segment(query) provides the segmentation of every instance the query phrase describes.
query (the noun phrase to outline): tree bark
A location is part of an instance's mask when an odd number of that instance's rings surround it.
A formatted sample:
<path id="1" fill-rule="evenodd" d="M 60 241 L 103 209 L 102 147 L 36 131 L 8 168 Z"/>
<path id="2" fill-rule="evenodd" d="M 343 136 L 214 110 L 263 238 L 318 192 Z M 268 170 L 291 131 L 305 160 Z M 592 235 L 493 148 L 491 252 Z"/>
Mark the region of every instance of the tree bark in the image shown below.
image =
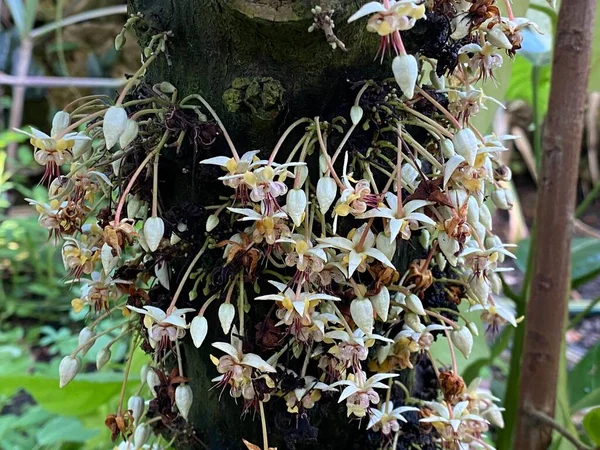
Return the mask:
<path id="1" fill-rule="evenodd" d="M 347 42 L 347 52 L 331 49 L 322 30 L 307 31 L 313 20 L 311 9 L 315 2 L 305 0 L 129 0 L 130 13 L 143 13 L 145 20 L 138 22 L 136 32 L 143 46 L 157 32 L 171 30 L 174 35 L 169 39 L 168 60 L 160 58 L 145 77 L 150 84 L 168 81 L 179 89 L 180 97 L 194 93 L 201 93 L 218 113 L 241 153 L 260 148 L 268 154 L 286 126 L 298 118 L 321 116 L 328 120 L 343 112 L 347 116 L 356 95 L 354 82 L 367 79 L 381 79 L 392 76 L 389 64 L 380 65 L 372 63 L 379 43 L 377 37 L 366 33 L 364 23 L 347 25 L 347 18 L 364 2 L 357 0 L 332 0 L 319 2 L 323 10 L 334 9 L 335 31 L 339 39 Z M 242 448 L 242 438 L 257 444 L 262 444 L 260 418 L 251 411 L 241 418 L 242 405 L 214 386 L 215 367 L 210 360 L 211 342 L 224 340 L 221 330 L 212 326 L 203 346 L 197 350 L 188 339 L 185 345 L 185 374 L 189 379 L 195 398 L 190 417 L 196 435 L 176 442 L 177 448 L 222 450 Z M 308 417 L 288 415 L 283 398 L 266 403 L 270 446 L 280 449 L 376 449 L 379 442 L 364 431 L 366 424 L 347 419 L 345 405 L 332 396 L 328 400 L 319 402 Z M 213 185 L 218 170 L 196 164 L 199 160 L 228 152 L 225 145 L 218 145 L 207 152 L 191 156 L 183 149 L 181 158 L 161 157 L 160 201 L 164 211 L 180 211 L 192 205 L 210 205 L 221 191 Z M 416 246 L 405 244 L 394 261 L 399 272 L 403 273 L 412 257 L 407 254 Z M 252 315 L 264 318 L 268 311 L 253 303 Z M 208 267 L 220 264 L 207 257 L 200 262 Z M 430 389 L 426 381 L 419 380 L 419 389 Z M 177 264 L 184 269 L 193 255 Z M 217 323 L 216 313 L 211 319 L 209 310 L 209 322 Z M 285 160 L 286 149 L 281 150 L 280 157 Z M 431 442 L 431 437 L 424 437 L 423 442 Z"/>
<path id="2" fill-rule="evenodd" d="M 521 367 L 519 417 L 514 448 L 518 450 L 544 450 L 550 444 L 552 428 L 537 421 L 529 412 L 536 411 L 554 417 L 561 346 L 564 336 L 565 319 L 570 282 L 570 249 L 579 159 L 594 26 L 596 0 L 574 0 L 562 3 L 558 20 L 548 115 L 543 137 L 543 157 L 536 209 L 536 222 L 533 275 L 525 323 L 525 341 Z"/>

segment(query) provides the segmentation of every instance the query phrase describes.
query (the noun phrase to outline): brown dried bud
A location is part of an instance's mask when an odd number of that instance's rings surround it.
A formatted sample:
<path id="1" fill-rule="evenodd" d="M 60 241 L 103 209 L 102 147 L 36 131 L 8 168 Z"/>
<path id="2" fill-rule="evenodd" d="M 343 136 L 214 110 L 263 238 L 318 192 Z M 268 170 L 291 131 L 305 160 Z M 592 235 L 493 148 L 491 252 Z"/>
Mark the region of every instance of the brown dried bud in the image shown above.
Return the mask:
<path id="1" fill-rule="evenodd" d="M 451 371 L 444 371 L 440 373 L 439 379 L 440 381 L 440 388 L 444 394 L 444 398 L 450 403 L 452 403 L 454 398 L 460 395 L 464 392 L 465 388 L 465 383 L 463 379 L 458 375 Z"/>

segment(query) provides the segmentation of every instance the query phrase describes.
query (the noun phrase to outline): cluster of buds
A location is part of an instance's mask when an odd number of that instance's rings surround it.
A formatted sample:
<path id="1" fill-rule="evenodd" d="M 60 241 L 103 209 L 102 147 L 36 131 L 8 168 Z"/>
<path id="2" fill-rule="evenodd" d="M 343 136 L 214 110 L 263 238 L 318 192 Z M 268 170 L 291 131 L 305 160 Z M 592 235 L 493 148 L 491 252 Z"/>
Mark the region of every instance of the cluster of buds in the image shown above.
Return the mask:
<path id="1" fill-rule="evenodd" d="M 499 50 L 518 50 L 520 29 L 533 24 L 511 16 L 505 20 L 490 7 L 483 13 L 459 14 L 472 3 L 452 0 L 458 39 L 466 40 L 455 66 L 444 77 L 432 75 L 432 86 L 424 85 L 420 73 L 436 61 L 407 53 L 400 34 L 438 13 L 439 2 L 388 1 L 367 3 L 349 21 L 370 16 L 366 29 L 382 36 L 381 56 L 392 49 L 397 53 L 391 67 L 399 87 L 365 81 L 345 119 L 300 118 L 288 128 L 274 148 L 239 153 L 214 109 L 197 93 L 179 101 L 176 88 L 165 81 L 152 89 L 156 97 L 127 101 L 127 95 L 163 48 L 167 34 L 154 35 L 141 70 L 130 81 L 114 104 L 93 96 L 72 111 L 57 113 L 50 136 L 36 130 L 27 132 L 50 185 L 48 204 L 33 202 L 40 213 L 40 224 L 63 241 L 63 264 L 82 285 L 81 296 L 71 301 L 75 312 L 88 309 L 90 322 L 82 331 L 78 347 L 59 364 L 61 388 L 70 382 L 82 368 L 80 358 L 101 336 L 120 328 L 120 334 L 98 353 L 98 369 L 111 361 L 110 347 L 118 339 L 132 336 L 143 340 L 155 363 L 141 377 L 151 394 L 149 403 L 136 396 L 106 420 L 114 435 L 124 438 L 118 449 L 163 448 L 151 442 L 149 424 L 157 420 L 186 422 L 194 397 L 189 379 L 184 376 L 180 341 L 188 334 L 196 347 L 204 346 L 208 334 L 222 333 L 224 340 L 207 343 L 223 354 L 212 356 L 215 386 L 265 415 L 264 403 L 284 401 L 290 414 L 307 414 L 320 401 L 344 402 L 348 417 L 364 418 L 364 431 L 380 433 L 383 449 L 398 440 L 408 416 L 423 428 L 436 428 L 435 438 L 443 448 L 490 448 L 483 438 L 490 425 L 502 426 L 501 410 L 494 397 L 472 385 L 466 388 L 456 369 L 455 348 L 468 359 L 478 327 L 461 316 L 463 310 L 480 311 L 482 322 L 492 329 L 519 323 L 509 306 L 499 302 L 501 263 L 513 254 L 493 232 L 490 207 L 509 209 L 513 199 L 505 184 L 511 174 L 498 158 L 511 136 L 482 135 L 468 120 L 489 98 L 471 85 L 490 76 L 502 61 Z M 205 205 L 202 235 L 187 233 L 191 221 L 159 215 L 158 175 L 161 154 L 193 137 L 164 123 L 166 114 L 187 114 L 186 109 L 196 114 L 197 126 L 220 130 L 229 148 L 199 162 L 220 188 L 214 204 Z M 395 378 L 400 370 L 412 370 L 424 360 L 433 365 L 440 391 L 437 401 L 425 401 Z M 429 351 L 436 339 L 447 340 L 452 369 L 439 370 Z M 94 330 L 103 319 L 119 310 L 124 320 L 117 326 L 99 333 Z M 171 269 L 178 254 L 188 264 L 174 287 Z M 266 303 L 265 316 L 251 318 L 259 333 L 248 330 L 246 318 Z M 184 308 L 180 299 L 188 281 L 195 280 Z M 407 391 L 403 399 L 391 397 L 395 383 Z M 206 308 L 214 308 L 218 322 L 209 322 Z M 402 261 L 408 247 L 413 249 L 414 260 Z M 281 160 L 280 149 L 289 148 L 286 161 Z M 206 283 L 200 303 L 198 283 Z M 70 170 L 62 175 L 58 167 L 69 164 Z M 372 92 L 383 99 L 372 104 Z M 427 105 L 427 114 L 419 112 L 419 105 Z M 416 139 L 415 126 L 425 131 Z M 206 108 L 214 123 L 200 111 Z"/>

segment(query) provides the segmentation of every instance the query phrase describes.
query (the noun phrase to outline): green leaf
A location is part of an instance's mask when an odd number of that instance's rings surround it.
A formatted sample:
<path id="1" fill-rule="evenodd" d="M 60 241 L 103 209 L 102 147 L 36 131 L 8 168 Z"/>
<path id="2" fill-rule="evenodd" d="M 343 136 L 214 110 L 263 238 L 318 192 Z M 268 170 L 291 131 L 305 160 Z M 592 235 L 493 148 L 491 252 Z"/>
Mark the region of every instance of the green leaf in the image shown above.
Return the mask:
<path id="1" fill-rule="evenodd" d="M 45 423 L 38 431 L 36 437 L 39 445 L 54 445 L 67 442 L 72 443 L 81 443 L 85 442 L 96 434 L 94 431 L 85 429 L 80 421 L 71 417 L 58 416 Z"/>
<path id="2" fill-rule="evenodd" d="M 580 409 L 579 402 L 589 394 L 600 387 L 600 344 L 589 350 L 585 356 L 579 362 L 570 372 L 568 378 L 568 390 L 570 403 L 575 408 Z"/>
<path id="3" fill-rule="evenodd" d="M 506 94 L 506 100 L 525 100 L 529 105 L 533 104 L 532 74 L 533 66 L 531 62 L 518 54 L 514 61 L 512 74 Z M 548 104 L 550 89 L 550 67 L 540 67 L 540 82 L 538 86 L 538 110 L 541 117 L 545 116 L 548 108 Z"/>
<path id="4" fill-rule="evenodd" d="M 593 238 L 575 238 L 572 243 L 571 252 L 571 271 L 572 287 L 574 288 L 588 281 L 596 276 L 600 273 L 600 240 Z M 530 238 L 520 241 L 516 254 L 516 266 L 524 273 L 526 268 L 530 245 Z"/>
<path id="5" fill-rule="evenodd" d="M 577 411 L 594 406 L 599 405 L 600 403 L 600 387 L 598 387 L 582 398 L 579 401 L 572 405 L 572 410 Z"/>
<path id="6" fill-rule="evenodd" d="M 583 426 L 587 434 L 591 440 L 595 445 L 600 446 L 600 407 L 597 407 L 588 412 L 585 416 L 583 420 Z"/>

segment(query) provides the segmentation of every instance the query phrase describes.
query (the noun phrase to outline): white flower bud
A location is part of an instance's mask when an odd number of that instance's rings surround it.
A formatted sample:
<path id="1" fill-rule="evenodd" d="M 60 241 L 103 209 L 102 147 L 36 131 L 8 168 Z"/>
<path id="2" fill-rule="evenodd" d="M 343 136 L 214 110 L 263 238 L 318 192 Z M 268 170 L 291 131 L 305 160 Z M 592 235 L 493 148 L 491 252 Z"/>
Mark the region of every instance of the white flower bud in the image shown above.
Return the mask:
<path id="1" fill-rule="evenodd" d="M 496 407 L 491 407 L 491 408 L 483 412 L 483 417 L 489 421 L 493 425 L 500 428 L 504 428 L 505 423 L 504 422 L 502 412 L 500 408 Z"/>
<path id="2" fill-rule="evenodd" d="M 487 230 L 491 231 L 492 229 L 492 217 L 490 212 L 489 209 L 485 203 L 484 203 L 480 205 L 479 214 L 479 221 L 486 229 Z"/>
<path id="3" fill-rule="evenodd" d="M 442 253 L 436 253 L 434 257 L 436 261 L 436 263 L 440 271 L 446 270 L 445 269 L 447 264 L 447 260 Z"/>
<path id="4" fill-rule="evenodd" d="M 299 178 L 299 182 L 298 187 L 302 187 L 308 177 L 309 171 L 307 166 L 305 165 L 301 165 L 303 166 L 296 166 L 294 169 L 294 179 L 297 175 Z"/>
<path id="5" fill-rule="evenodd" d="M 451 140 L 447 138 L 442 138 L 440 141 L 440 146 L 442 153 L 444 157 L 449 159 L 450 158 L 456 154 L 454 148 L 454 146 Z"/>
<path id="6" fill-rule="evenodd" d="M 140 379 L 142 380 L 146 380 L 148 373 L 150 370 L 150 368 L 148 364 L 145 364 L 141 367 L 140 372 Z"/>
<path id="7" fill-rule="evenodd" d="M 207 319 L 203 316 L 197 316 L 192 319 L 190 327 L 190 333 L 194 344 L 196 348 L 199 348 L 202 344 L 206 337 L 208 329 L 208 324 Z"/>
<path id="8" fill-rule="evenodd" d="M 170 276 L 168 263 L 163 260 L 158 263 L 154 266 L 155 275 L 158 280 L 160 284 L 168 290 L 170 289 Z"/>
<path id="9" fill-rule="evenodd" d="M 147 244 L 150 251 L 153 252 L 157 249 L 163 236 L 164 232 L 164 224 L 163 220 L 159 217 L 150 217 L 145 221 L 143 229 L 144 233 L 145 240 Z"/>
<path id="10" fill-rule="evenodd" d="M 131 413 L 135 423 L 137 423 L 143 414 L 145 408 L 143 397 L 135 395 L 137 396 L 132 396 L 128 399 L 128 403 L 127 408 Z"/>
<path id="11" fill-rule="evenodd" d="M 138 242 L 142 248 L 145 252 L 149 252 L 150 250 L 146 241 L 144 234 L 143 229 L 139 231 L 138 232 Z"/>
<path id="12" fill-rule="evenodd" d="M 486 303 L 490 294 L 490 286 L 488 282 L 484 277 L 475 276 L 470 279 L 469 286 L 472 295 L 477 299 L 479 303 L 484 304 Z"/>
<path id="13" fill-rule="evenodd" d="M 467 325 L 466 325 L 474 336 L 479 336 L 479 331 L 476 324 L 473 322 L 468 322 Z"/>
<path id="14" fill-rule="evenodd" d="M 156 397 L 156 392 L 155 388 L 159 386 L 160 386 L 160 379 L 154 369 L 150 368 L 149 369 L 146 378 L 146 382 L 153 396 Z"/>
<path id="15" fill-rule="evenodd" d="M 67 385 L 70 381 L 74 379 L 80 369 L 81 365 L 80 361 L 77 357 L 65 356 L 61 361 L 59 365 L 59 383 L 60 389 Z"/>
<path id="16" fill-rule="evenodd" d="M 412 55 L 400 55 L 395 57 L 392 63 L 392 69 L 396 80 L 404 95 L 409 99 L 413 99 L 415 86 L 418 76 L 418 66 L 416 58 Z"/>
<path id="17" fill-rule="evenodd" d="M 463 157 L 470 166 L 474 165 L 478 149 L 478 141 L 473 131 L 469 128 L 463 128 L 455 133 L 453 140 L 454 149 L 457 154 Z"/>
<path id="18" fill-rule="evenodd" d="M 101 349 L 100 350 L 96 356 L 96 366 L 99 371 L 111 358 L 111 352 L 109 348 L 105 347 Z"/>
<path id="19" fill-rule="evenodd" d="M 430 242 L 431 236 L 428 230 L 426 229 L 422 229 L 419 236 L 418 240 L 423 249 L 428 250 L 430 246 Z"/>
<path id="20" fill-rule="evenodd" d="M 514 200 L 513 196 L 511 191 L 507 189 L 497 189 L 491 193 L 491 198 L 494 204 L 500 209 L 508 210 L 512 208 Z"/>
<path id="21" fill-rule="evenodd" d="M 410 164 L 403 164 L 401 169 L 402 175 L 402 179 L 407 185 L 413 186 L 416 180 L 419 176 L 417 169 Z M 417 163 L 420 168 L 419 161 Z"/>
<path id="22" fill-rule="evenodd" d="M 510 41 L 503 31 L 499 27 L 495 26 L 488 30 L 487 29 L 486 37 L 488 42 L 493 45 L 499 48 L 509 50 L 513 47 Z"/>
<path id="23" fill-rule="evenodd" d="M 122 49 L 126 42 L 126 38 L 124 34 L 125 33 L 120 32 L 122 33 L 117 34 L 114 41 L 114 45 L 116 50 L 118 51 Z"/>
<path id="24" fill-rule="evenodd" d="M 125 149 L 129 144 L 135 140 L 138 134 L 139 130 L 138 124 L 135 120 L 129 119 L 127 121 L 126 127 L 124 131 L 119 138 L 119 144 L 121 149 Z"/>
<path id="25" fill-rule="evenodd" d="M 144 203 L 137 194 L 130 197 L 127 202 L 127 214 L 128 218 L 135 219 L 145 205 L 145 201 Z"/>
<path id="26" fill-rule="evenodd" d="M 405 302 L 406 300 L 406 305 L 409 309 L 410 310 L 416 314 L 425 316 L 426 314 L 420 299 L 417 295 L 413 294 L 410 294 L 406 297 Z"/>
<path id="27" fill-rule="evenodd" d="M 114 256 L 112 247 L 106 243 L 104 243 L 101 249 L 101 259 L 103 270 L 106 275 L 109 275 L 111 271 L 115 268 L 119 260 L 118 256 Z"/>
<path id="28" fill-rule="evenodd" d="M 333 203 L 336 197 L 337 193 L 337 185 L 334 179 L 330 177 L 323 177 L 318 180 L 316 191 L 317 200 L 319 204 L 320 210 L 323 215 L 325 215 Z"/>
<path id="29" fill-rule="evenodd" d="M 356 299 L 351 302 L 350 308 L 351 316 L 354 321 L 359 328 L 366 334 L 371 334 L 373 330 L 374 324 L 374 314 L 372 302 L 367 299 Z"/>
<path id="30" fill-rule="evenodd" d="M 233 320 L 235 316 L 235 307 L 230 303 L 222 303 L 219 308 L 218 312 L 218 316 L 223 332 L 227 335 L 230 331 Z"/>
<path id="31" fill-rule="evenodd" d="M 363 108 L 357 105 L 353 105 L 350 111 L 351 122 L 352 120 L 353 125 L 358 125 L 358 124 L 361 120 L 363 116 Z"/>
<path id="32" fill-rule="evenodd" d="M 135 429 L 133 441 L 135 450 L 141 449 L 143 445 L 147 442 L 151 434 L 151 429 L 149 425 L 145 424 L 140 424 Z"/>
<path id="33" fill-rule="evenodd" d="M 123 163 L 123 159 L 122 157 L 123 153 L 120 149 L 114 153 L 115 158 L 116 157 L 121 155 L 121 157 L 117 158 L 112 161 L 111 165 L 113 169 L 113 173 L 118 177 L 120 173 L 121 164 Z"/>
<path id="34" fill-rule="evenodd" d="M 86 159 L 86 155 L 92 148 L 92 139 L 78 139 L 74 140 L 74 144 L 72 152 L 73 152 L 73 159 L 75 160 Z M 87 136 L 84 131 L 78 133 L 78 136 Z"/>
<path id="35" fill-rule="evenodd" d="M 413 313 L 406 313 L 404 317 L 405 321 L 405 325 L 412 329 L 413 330 L 419 332 L 424 328 L 418 315 L 417 315 Z"/>
<path id="36" fill-rule="evenodd" d="M 175 245 L 181 241 L 181 239 L 178 235 L 173 232 L 172 231 L 169 241 L 170 245 Z"/>
<path id="37" fill-rule="evenodd" d="M 474 224 L 479 222 L 480 212 L 480 206 L 475 197 L 469 196 L 468 201 L 467 220 L 469 224 Z"/>
<path id="38" fill-rule="evenodd" d="M 212 214 L 207 218 L 206 227 L 206 232 L 210 232 L 217 227 L 219 223 L 219 219 L 217 215 Z"/>
<path id="39" fill-rule="evenodd" d="M 52 121 L 51 136 L 56 136 L 68 127 L 70 123 L 70 114 L 64 111 L 58 111 L 54 116 Z"/>
<path id="40" fill-rule="evenodd" d="M 374 310 L 379 318 L 384 322 L 388 320 L 388 316 L 390 303 L 390 297 L 389 290 L 384 286 L 379 293 L 371 297 L 370 298 Z"/>
<path id="41" fill-rule="evenodd" d="M 500 277 L 495 273 L 493 273 L 488 275 L 488 279 L 490 284 L 490 288 L 492 292 L 499 295 L 503 290 L 502 282 Z"/>
<path id="42" fill-rule="evenodd" d="M 164 81 L 159 84 L 158 83 L 158 88 L 161 92 L 165 93 L 170 94 L 174 93 L 176 90 L 175 86 L 174 86 L 170 83 L 166 81 Z"/>
<path id="43" fill-rule="evenodd" d="M 386 343 L 383 345 L 378 347 L 376 352 L 378 364 L 383 364 L 389 355 L 391 351 L 392 347 L 390 343 Z"/>
<path id="44" fill-rule="evenodd" d="M 181 416 L 187 421 L 188 416 L 193 400 L 193 395 L 192 390 L 189 385 L 184 384 L 180 384 L 176 389 L 175 394 L 175 402 Z"/>
<path id="45" fill-rule="evenodd" d="M 453 189 L 448 191 L 448 197 L 453 206 L 458 210 L 468 202 L 469 195 L 466 190 L 462 189 Z"/>
<path id="46" fill-rule="evenodd" d="M 300 189 L 291 189 L 288 193 L 286 199 L 286 209 L 289 216 L 292 220 L 295 226 L 299 227 L 302 223 L 304 216 L 307 203 L 306 195 L 304 191 Z"/>
<path id="47" fill-rule="evenodd" d="M 460 250 L 460 246 L 458 242 L 454 239 L 449 236 L 446 232 L 441 232 L 438 237 L 438 241 L 440 248 L 447 260 L 452 266 L 456 266 L 457 260 L 458 259 L 457 255 Z"/>
<path id="48" fill-rule="evenodd" d="M 457 330 L 452 330 L 450 333 L 451 340 L 455 347 L 468 359 L 472 349 L 473 345 L 473 337 L 470 330 L 465 326 L 464 326 Z"/>
<path id="49" fill-rule="evenodd" d="M 127 114 L 124 108 L 120 106 L 112 106 L 105 112 L 103 123 L 103 131 L 107 149 L 109 150 L 118 142 L 120 137 L 124 132 L 128 124 Z"/>
<path id="50" fill-rule="evenodd" d="M 78 338 L 78 347 L 82 347 L 80 351 L 82 356 L 84 356 L 94 344 L 96 340 L 92 339 L 96 336 L 96 333 L 92 330 L 85 326 L 80 332 Z"/>

